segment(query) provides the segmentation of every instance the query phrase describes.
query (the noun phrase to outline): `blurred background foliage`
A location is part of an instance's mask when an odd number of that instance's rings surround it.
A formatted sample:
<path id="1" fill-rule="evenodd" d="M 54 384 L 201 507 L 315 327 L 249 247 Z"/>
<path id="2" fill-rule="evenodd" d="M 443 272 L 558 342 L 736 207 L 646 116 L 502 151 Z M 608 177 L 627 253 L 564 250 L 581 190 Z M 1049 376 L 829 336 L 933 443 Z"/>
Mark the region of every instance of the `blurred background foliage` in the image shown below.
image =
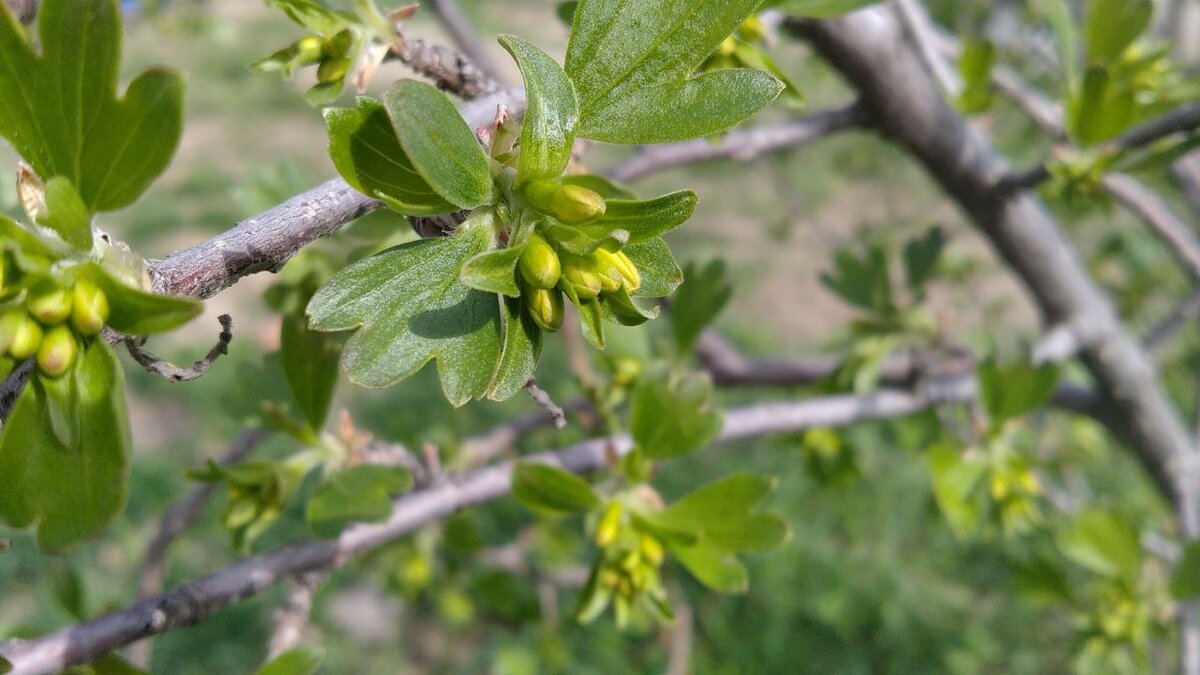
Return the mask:
<path id="1" fill-rule="evenodd" d="M 946 421 L 931 413 L 908 419 L 706 449 L 670 464 L 655 481 L 668 498 L 738 470 L 754 469 L 780 478 L 768 507 L 788 520 L 794 535 L 780 550 L 747 556 L 752 585 L 746 595 L 714 595 L 677 570 L 668 576 L 698 673 L 974 673 L 1121 672 L 1168 669 L 1174 658 L 1162 565 L 1133 546 L 1135 594 L 1119 594 L 1119 584 L 1088 566 L 1086 527 L 1069 515 L 1037 519 L 1023 537 L 990 527 L 953 529 L 939 507 L 932 447 Z M 733 298 L 715 326 L 752 355 L 852 354 L 864 337 L 854 321 L 864 316 L 820 280 L 838 273 L 837 251 L 895 258 L 904 243 L 938 225 L 949 241 L 920 305 L 941 334 L 982 352 L 1013 353 L 1038 334 L 1034 310 L 988 248 L 903 153 L 866 134 L 849 134 L 749 163 L 719 162 L 661 173 L 636 185 L 645 194 L 691 186 L 702 198 L 696 218 L 669 236 L 680 262 L 724 259 L 734 284 Z M 671 631 L 644 622 L 620 633 L 608 619 L 579 627 L 570 617 L 572 569 L 583 563 L 588 543 L 576 525 L 539 521 L 510 500 L 462 514 L 338 571 L 318 594 L 311 633 L 327 652 L 324 672 L 502 674 L 664 672 L 676 641 Z M 127 73 L 161 62 L 187 73 L 185 136 L 175 164 L 144 200 L 102 223 L 150 258 L 187 246 L 332 176 L 321 116 L 302 100 L 311 72 L 291 83 L 251 72 L 246 65 L 297 36 L 294 25 L 251 0 L 163 0 L 129 5 Z M 129 368 L 136 453 L 127 515 L 98 542 L 65 559 L 47 559 L 20 534 L 0 561 L 0 636 L 34 635 L 131 600 L 140 559 L 164 509 L 190 487 L 184 470 L 201 467 L 257 416 L 264 392 L 281 390 L 278 367 L 263 357 L 278 348 L 278 321 L 261 298 L 273 279 L 259 274 L 209 302 L 204 318 L 153 347 L 184 362 L 206 349 L 220 313 L 233 313 L 236 337 L 229 357 L 198 382 L 177 386 Z M 1169 513 L 1131 457 L 1089 420 L 1038 412 L 1010 443 L 1039 476 L 1114 515 L 1096 527 L 1138 534 L 1171 532 Z M 1053 205 L 1136 331 L 1155 324 L 1187 290 L 1165 249 L 1127 214 L 1097 200 L 1054 200 Z M 451 467 L 455 443 L 532 408 L 527 398 L 449 408 L 430 369 L 383 392 L 340 387 L 335 410 L 349 409 L 362 429 L 413 448 L 435 443 Z M 250 673 L 262 662 L 272 613 L 283 597 L 278 589 L 154 641 L 153 673 Z M 945 25 L 965 35 L 987 33 L 1020 59 L 1032 81 L 1053 88 L 1055 72 L 1029 57 L 1053 38 L 1024 3 L 939 1 L 928 4 Z M 483 35 L 516 32 L 561 55 L 567 35 L 550 0 L 506 2 L 462 1 Z M 221 497 L 171 554 L 168 583 L 181 582 L 238 558 L 220 521 Z M 803 48 L 785 40 L 773 51 L 779 64 L 803 88 L 810 111 L 841 104 L 850 95 L 831 72 Z M 1020 114 L 998 100 L 980 121 L 1019 166 L 1040 160 L 1050 145 Z M 1169 349 L 1164 370 L 1171 392 L 1186 410 L 1194 400 L 1200 333 L 1193 326 Z M 577 395 L 559 340 L 550 340 L 539 382 L 562 402 Z M 252 548 L 262 551 L 306 533 L 302 507 L 294 505 Z M 1131 623 L 1150 629 L 1154 640 L 1138 642 L 1102 622 L 1120 613 L 1111 600 L 1140 602 Z M 486 555 L 516 543 L 529 550 L 532 572 L 515 575 L 488 564 Z M 538 432 L 520 442 L 522 452 L 553 448 L 583 435 L 577 424 L 564 433 Z M 627 151 L 597 147 L 587 158 L 594 171 L 615 164 Z M 435 21 L 418 13 L 410 32 L 446 43 Z M 11 175 L 0 168 L 0 208 L 16 215 Z M 409 229 L 399 218 L 380 213 L 355 226 Z M 758 400 L 764 392 L 721 392 L 723 405 Z M 259 455 L 280 458 L 295 448 L 275 437 Z M 518 75 L 497 44 L 487 47 L 514 82 Z M 386 84 L 408 73 L 391 64 L 375 81 Z M 1144 178 L 1168 188 L 1167 172 L 1157 169 Z M 666 326 L 655 324 L 646 340 L 666 339 Z M 777 107 L 755 123 L 795 114 Z M 1054 512 L 1045 494 L 1036 496 L 1038 510 Z"/>

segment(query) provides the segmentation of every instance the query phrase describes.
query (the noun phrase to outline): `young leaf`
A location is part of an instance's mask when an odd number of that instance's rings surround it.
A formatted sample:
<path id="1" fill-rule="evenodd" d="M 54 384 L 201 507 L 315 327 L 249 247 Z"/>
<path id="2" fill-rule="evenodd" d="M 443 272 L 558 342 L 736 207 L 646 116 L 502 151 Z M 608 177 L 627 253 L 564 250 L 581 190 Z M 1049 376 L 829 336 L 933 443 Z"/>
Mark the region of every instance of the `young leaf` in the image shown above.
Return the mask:
<path id="1" fill-rule="evenodd" d="M 431 85 L 413 80 L 403 80 L 383 95 L 383 102 L 401 145 L 417 171 L 440 196 L 462 209 L 474 209 L 492 200 L 492 180 L 489 160 L 475 136 L 446 96 Z"/>
<path id="2" fill-rule="evenodd" d="M 1089 64 L 1104 65 L 1116 61 L 1130 44 L 1140 36 L 1149 27 L 1153 14 L 1154 8 L 1152 0 L 1089 0 L 1085 28 L 1085 37 Z"/>
<path id="3" fill-rule="evenodd" d="M 646 201 L 630 200 L 608 200 L 605 214 L 594 221 L 580 227 L 586 231 L 593 229 L 609 231 L 619 229 L 629 232 L 628 242 L 632 244 L 642 243 L 661 236 L 689 219 L 694 212 L 697 200 L 696 194 L 689 190 L 682 190 Z"/>
<path id="4" fill-rule="evenodd" d="M 482 253 L 468 260 L 463 266 L 460 272 L 460 277 L 463 283 L 471 288 L 486 292 L 499 294 L 514 298 L 519 297 L 521 293 L 516 281 L 516 266 L 526 247 L 522 244 Z"/>
<path id="5" fill-rule="evenodd" d="M 421 240 L 395 247 L 352 264 L 338 273 L 315 294 L 307 309 L 313 329 L 328 331 L 357 330 L 344 347 L 342 363 L 351 380 L 366 387 L 386 387 L 412 375 L 428 362 L 435 359 L 446 398 L 456 407 L 486 394 L 501 353 L 502 327 L 496 295 L 470 289 L 458 279 L 463 263 L 493 245 L 494 234 L 490 213 L 481 213 L 461 225 L 454 236 Z"/>
<path id="6" fill-rule="evenodd" d="M 402 214 L 420 216 L 455 212 L 458 207 L 445 199 L 418 173 L 411 160 L 402 147 L 386 111 L 380 103 L 371 98 L 359 97 L 356 108 L 329 108 L 324 112 L 330 142 L 329 151 L 335 166 L 344 179 L 358 191 L 382 201 L 392 209 Z"/>
<path id="7" fill-rule="evenodd" d="M 204 307 L 200 302 L 187 298 L 155 294 L 131 287 L 117 280 L 96 263 L 85 263 L 77 268 L 77 276 L 88 279 L 104 290 L 110 305 L 110 314 L 108 323 L 113 329 L 129 335 L 145 335 L 171 330 L 180 326 L 199 315 Z"/>
<path id="8" fill-rule="evenodd" d="M 560 468 L 544 464 L 522 462 L 517 464 L 513 471 L 512 481 L 514 496 L 531 510 L 552 515 L 559 515 L 585 512 L 599 505 L 600 499 L 591 486 L 584 479 Z"/>
<path id="9" fill-rule="evenodd" d="M 376 522 L 386 519 L 392 511 L 392 496 L 412 486 L 412 473 L 404 467 L 360 465 L 336 473 L 326 479 L 314 492 L 306 507 L 306 519 L 315 534 L 323 538 L 337 537 L 345 527 L 356 522 Z"/>
<path id="10" fill-rule="evenodd" d="M 640 378 L 632 396 L 630 430 L 636 444 L 650 458 L 663 459 L 685 454 L 699 448 L 716 436 L 723 424 L 722 416 L 712 405 L 712 381 L 707 375 L 698 373 L 649 371 Z"/>
<path id="11" fill-rule="evenodd" d="M 985 409 L 991 417 L 993 425 L 998 425 L 1027 413 L 1045 404 L 1054 393 L 1061 373 L 1057 366 L 1051 365 L 1036 367 L 1026 362 L 1019 362 L 1001 365 L 994 360 L 987 360 L 979 366 L 980 397 Z"/>
<path id="12" fill-rule="evenodd" d="M 634 4 L 618 0 L 582 0 L 577 7 L 564 69 L 575 84 L 580 104 L 579 136 L 608 142 L 632 144 L 668 142 L 716 134 L 755 114 L 777 96 L 784 85 L 765 72 L 748 69 L 715 70 L 691 78 L 694 70 L 755 10 L 761 0 L 727 0 L 717 3 L 706 0 L 643 0 Z"/>
<path id="13" fill-rule="evenodd" d="M 77 359 L 71 370 L 56 381 L 34 376 L 16 404 L 0 438 L 0 520 L 20 529 L 36 522 L 38 547 L 53 552 L 64 551 L 102 531 L 124 506 L 127 486 L 126 475 L 130 438 L 128 417 L 125 404 L 123 372 L 112 350 L 102 339 L 94 339 Z"/>
<path id="14" fill-rule="evenodd" d="M 338 379 L 338 364 L 341 353 L 343 340 L 341 335 L 309 330 L 305 316 L 290 313 L 283 318 L 280 335 L 280 360 L 291 392 L 306 420 L 314 431 L 320 431 L 325 423 Z"/>
<path id="15" fill-rule="evenodd" d="M 995 44 L 987 40 L 972 40 L 965 43 L 958 62 L 958 69 L 963 81 L 963 88 L 958 98 L 957 107 L 966 114 L 976 114 L 984 112 L 990 107 L 993 97 L 991 74 L 996 58 Z"/>
<path id="16" fill-rule="evenodd" d="M 719 548 L 707 541 L 701 540 L 689 545 L 673 541 L 666 542 L 672 553 L 685 568 L 699 581 L 715 592 L 737 593 L 745 592 L 749 585 L 748 574 L 744 566 L 733 554 Z"/>
<path id="17" fill-rule="evenodd" d="M 1097 574 L 1133 582 L 1137 579 L 1141 557 L 1140 536 L 1135 526 L 1124 515 L 1094 507 L 1077 515 L 1071 529 L 1063 533 L 1059 541 L 1059 547 L 1065 556 L 1077 564 Z"/>
<path id="18" fill-rule="evenodd" d="M 985 463 L 964 460 L 962 451 L 958 448 L 943 444 L 931 448 L 927 457 L 934 495 L 939 507 L 955 535 L 961 538 L 967 537 L 977 529 L 982 519 L 982 506 L 976 493 L 987 467 Z"/>
<path id="19" fill-rule="evenodd" d="M 257 675 L 312 675 L 317 672 L 324 658 L 324 652 L 318 648 L 310 647 L 298 647 L 285 652 L 257 671 Z"/>
<path id="20" fill-rule="evenodd" d="M 676 263 L 668 245 L 660 237 L 642 243 L 626 245 L 622 250 L 637 267 L 642 278 L 642 283 L 635 295 L 639 297 L 650 298 L 667 297 L 683 282 L 683 272 Z"/>
<path id="21" fill-rule="evenodd" d="M 715 482 L 694 491 L 650 519 L 658 526 L 669 530 L 697 532 L 714 547 L 729 552 L 766 550 L 776 547 L 788 537 L 788 525 L 774 515 L 751 512 L 774 488 L 775 480 L 765 476 L 750 474 L 737 474 Z"/>
<path id="22" fill-rule="evenodd" d="M 924 236 L 908 241 L 903 250 L 903 257 L 906 275 L 910 288 L 919 296 L 923 296 L 924 285 L 936 274 L 937 264 L 946 245 L 946 238 L 941 228 L 934 226 L 928 230 Z"/>
<path id="23" fill-rule="evenodd" d="M 521 70 L 526 92 L 526 107 L 522 129 L 517 180 L 518 184 L 531 180 L 559 177 L 566 167 L 571 156 L 579 115 L 577 96 L 572 83 L 555 60 L 533 45 L 513 35 L 501 35 L 500 42 L 513 57 Z"/>
<path id="24" fill-rule="evenodd" d="M 820 281 L 829 289 L 848 302 L 861 308 L 885 314 L 895 310 L 888 270 L 886 253 L 881 246 L 875 245 L 869 248 L 865 255 L 861 258 L 848 249 L 839 249 L 835 254 L 836 272 L 821 274 Z"/>
<path id="25" fill-rule="evenodd" d="M 542 348 L 542 332 L 523 308 L 522 302 L 514 298 L 501 298 L 505 329 L 504 341 L 500 361 L 496 371 L 495 380 L 491 385 L 487 395 L 490 399 L 499 401 L 506 400 L 519 392 L 533 376 Z"/>
<path id="26" fill-rule="evenodd" d="M 701 267 L 694 263 L 689 264 L 684 274 L 686 280 L 673 297 L 670 307 L 670 318 L 677 349 L 682 354 L 688 353 L 701 331 L 713 321 L 732 297 L 733 289 L 723 260 L 717 259 Z"/>
<path id="27" fill-rule="evenodd" d="M 606 316 L 625 326 L 639 326 L 657 317 L 659 313 L 659 307 L 644 308 L 637 303 L 628 293 L 624 287 L 614 292 L 606 294 L 602 306 Z"/>
<path id="28" fill-rule="evenodd" d="M 93 248 L 93 238 L 91 226 L 91 215 L 75 188 L 65 177 L 57 176 L 47 181 L 45 185 L 45 197 L 47 212 L 39 218 L 39 224 L 49 228 L 66 242 L 78 250 L 89 251 Z"/>
<path id="29" fill-rule="evenodd" d="M 46 0 L 39 11 L 40 57 L 26 39 L 24 30 L 9 11 L 0 12 L 0 132 L 39 175 L 49 179 L 62 176 L 77 188 L 84 204 L 90 211 L 112 211 L 132 203 L 167 166 L 180 139 L 183 80 L 170 70 L 148 70 L 132 81 L 122 100 L 117 97 L 119 59 L 121 46 L 120 15 L 116 0 Z"/>

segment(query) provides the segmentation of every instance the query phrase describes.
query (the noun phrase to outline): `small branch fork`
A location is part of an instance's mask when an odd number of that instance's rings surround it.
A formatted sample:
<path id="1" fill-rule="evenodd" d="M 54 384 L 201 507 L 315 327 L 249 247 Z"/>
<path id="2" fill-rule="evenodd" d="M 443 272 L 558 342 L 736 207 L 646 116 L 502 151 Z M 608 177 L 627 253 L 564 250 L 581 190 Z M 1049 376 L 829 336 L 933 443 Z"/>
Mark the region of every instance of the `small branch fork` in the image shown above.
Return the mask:
<path id="1" fill-rule="evenodd" d="M 125 337 L 124 343 L 131 357 L 150 373 L 159 375 L 171 382 L 183 382 L 198 379 L 209 371 L 217 359 L 228 354 L 228 348 L 233 338 L 231 316 L 226 314 L 218 318 L 222 329 L 217 342 L 202 359 L 195 362 L 188 368 L 181 368 L 143 349 L 147 337 Z"/>

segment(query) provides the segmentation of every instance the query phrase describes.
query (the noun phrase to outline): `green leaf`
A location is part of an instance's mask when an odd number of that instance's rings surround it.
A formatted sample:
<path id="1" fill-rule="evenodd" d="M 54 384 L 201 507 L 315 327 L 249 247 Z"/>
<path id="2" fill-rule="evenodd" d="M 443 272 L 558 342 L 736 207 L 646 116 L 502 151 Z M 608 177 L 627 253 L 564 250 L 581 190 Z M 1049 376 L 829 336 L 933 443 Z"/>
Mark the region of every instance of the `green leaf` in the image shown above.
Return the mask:
<path id="1" fill-rule="evenodd" d="M 93 238 L 91 226 L 91 215 L 75 188 L 66 178 L 59 176 L 47 181 L 45 185 L 45 196 L 47 212 L 38 219 L 40 224 L 51 229 L 64 241 L 79 250 L 90 251 L 93 246 Z"/>
<path id="2" fill-rule="evenodd" d="M 832 273 L 823 273 L 820 277 L 820 282 L 844 300 L 858 307 L 884 314 L 892 312 L 895 308 L 888 269 L 886 253 L 881 246 L 872 245 L 861 258 L 848 249 L 839 249 L 835 254 L 834 261 L 837 269 Z"/>
<path id="3" fill-rule="evenodd" d="M 76 621 L 86 621 L 88 617 L 86 595 L 82 581 L 75 569 L 66 563 L 54 567 L 51 574 L 51 581 L 55 597 L 61 607 Z"/>
<path id="4" fill-rule="evenodd" d="M 787 539 L 789 531 L 786 523 L 774 515 L 751 512 L 774 489 L 775 480 L 769 477 L 751 474 L 736 474 L 695 490 L 662 512 L 651 517 L 653 523 L 668 530 L 697 532 L 714 547 L 730 552 L 770 550 Z"/>
<path id="5" fill-rule="evenodd" d="M 403 80 L 383 95 L 383 102 L 401 145 L 419 174 L 442 198 L 463 209 L 472 209 L 492 201 L 492 180 L 490 162 L 482 147 L 449 99 L 432 85 L 412 80 Z"/>
<path id="6" fill-rule="evenodd" d="M 515 298 L 521 295 L 516 279 L 515 268 L 526 247 L 524 243 L 496 250 L 487 251 L 473 257 L 464 264 L 460 272 L 461 281 L 470 288 Z"/>
<path id="7" fill-rule="evenodd" d="M 696 194 L 689 190 L 682 190 L 649 200 L 608 200 L 605 214 L 594 221 L 578 227 L 589 232 L 592 228 L 605 231 L 620 229 L 629 232 L 628 242 L 632 244 L 642 243 L 661 236 L 689 219 L 694 212 L 697 200 Z"/>
<path id="8" fill-rule="evenodd" d="M 570 159 L 579 118 L 578 102 L 572 82 L 556 61 L 535 46 L 513 35 L 502 35 L 499 39 L 501 44 L 512 56 L 521 70 L 526 92 L 526 106 L 522 127 L 517 179 L 518 184 L 531 180 L 555 178 L 562 174 Z"/>
<path id="9" fill-rule="evenodd" d="M 641 376 L 632 395 L 630 430 L 636 444 L 649 458 L 664 459 L 688 453 L 701 447 L 717 435 L 723 424 L 722 415 L 712 406 L 712 380 L 707 374 L 682 371 L 665 373 L 660 370 L 650 370 Z"/>
<path id="10" fill-rule="evenodd" d="M 76 268 L 77 277 L 89 279 L 103 290 L 110 304 L 110 314 L 108 323 L 113 329 L 128 335 L 145 335 L 172 330 L 186 323 L 200 314 L 204 308 L 201 302 L 188 298 L 155 294 L 131 287 L 117 280 L 96 263 L 86 263 Z"/>
<path id="11" fill-rule="evenodd" d="M 965 461 L 961 449 L 942 443 L 930 449 L 927 457 L 934 495 L 939 507 L 955 535 L 961 538 L 967 537 L 977 529 L 982 519 L 982 506 L 976 493 L 987 467 L 983 462 Z"/>
<path id="12" fill-rule="evenodd" d="M 1071 528 L 1059 537 L 1059 547 L 1063 554 L 1073 562 L 1099 575 L 1126 580 L 1132 582 L 1137 579 L 1141 558 L 1140 536 L 1136 528 L 1128 518 L 1115 512 L 1098 508 L 1092 508 L 1079 513 L 1075 518 Z"/>
<path id="13" fill-rule="evenodd" d="M 1078 69 L 1078 39 L 1075 20 L 1070 6 L 1066 0 L 1040 0 L 1035 4 L 1037 8 L 1051 26 L 1056 36 L 1056 43 L 1059 59 L 1063 69 L 1064 80 L 1068 83 L 1074 83 L 1077 77 Z"/>
<path id="14" fill-rule="evenodd" d="M 335 473 L 327 478 L 316 490 L 308 502 L 306 510 L 306 520 L 316 535 L 323 538 L 336 538 L 346 526 L 358 522 L 378 522 L 386 519 L 392 513 L 392 496 L 410 488 L 413 481 L 411 472 L 404 467 L 388 466 L 360 465 Z"/>
<path id="15" fill-rule="evenodd" d="M 781 6 L 782 10 L 788 14 L 795 16 L 813 18 L 830 18 L 842 15 L 870 5 L 877 4 L 883 0 L 785 0 L 781 2 L 767 3 L 767 5 L 775 4 Z"/>
<path id="16" fill-rule="evenodd" d="M 420 216 L 448 213 L 458 210 L 457 206 L 446 200 L 420 175 L 400 143 L 387 112 L 380 103 L 371 98 L 359 97 L 356 108 L 327 108 L 324 114 L 330 140 L 329 152 L 335 166 L 344 179 L 358 191 L 382 201 L 392 209 L 402 214 Z"/>
<path id="17" fill-rule="evenodd" d="M 1100 66 L 1091 66 L 1086 70 L 1081 87 L 1068 101 L 1068 124 L 1072 136 L 1080 145 L 1088 146 L 1114 138 L 1132 124 L 1136 108 L 1135 91 L 1114 80 L 1107 68 Z"/>
<path id="18" fill-rule="evenodd" d="M 765 72 L 773 76 L 783 84 L 784 88 L 780 95 L 780 101 L 794 110 L 802 109 L 806 102 L 803 94 L 799 87 L 765 50 L 759 46 L 739 41 L 736 45 L 733 55 L 739 65 Z"/>
<path id="19" fill-rule="evenodd" d="M 716 4 L 707 0 L 644 0 L 634 3 L 618 0 L 582 0 L 577 7 L 564 68 L 575 84 L 580 104 L 579 136 L 615 143 L 661 143 L 711 135 L 725 130 L 758 112 L 778 95 L 784 85 L 765 72 L 749 69 L 714 70 L 691 78 L 696 68 L 754 11 L 761 0 L 727 0 Z"/>
<path id="20" fill-rule="evenodd" d="M 39 175 L 48 180 L 60 176 L 72 182 L 90 211 L 112 211 L 132 203 L 167 166 L 177 146 L 181 130 L 183 83 L 178 74 L 163 70 L 148 70 L 132 81 L 121 100 L 117 96 L 121 34 L 120 15 L 116 0 L 45 0 L 39 13 L 41 57 L 37 55 L 10 11 L 0 13 L 0 132 Z"/>
<path id="21" fill-rule="evenodd" d="M 35 374 L 19 399 L 0 436 L 0 519 L 18 529 L 37 523 L 37 543 L 43 550 L 62 552 L 101 532 L 124 507 L 127 485 L 126 477 L 130 439 L 124 392 L 124 375 L 114 353 L 102 339 L 93 339 L 77 360 L 71 370 L 56 381 Z"/>
<path id="22" fill-rule="evenodd" d="M 532 378 L 542 349 L 542 332 L 523 308 L 522 302 L 514 298 L 501 298 L 505 327 L 504 343 L 495 378 L 488 392 L 488 397 L 493 400 L 501 401 L 510 398 L 521 391 L 526 383 Z"/>
<path id="23" fill-rule="evenodd" d="M 978 370 L 981 402 L 992 419 L 993 425 L 998 426 L 1009 420 L 1019 417 L 1042 406 L 1052 397 L 1061 374 L 1060 369 L 1054 365 L 1035 366 L 1024 361 L 1001 365 L 991 358 L 980 365 Z"/>
<path id="24" fill-rule="evenodd" d="M 659 307 L 643 308 L 630 296 L 625 288 L 621 287 L 614 292 L 606 293 L 603 298 L 602 307 L 606 318 L 610 318 L 625 326 L 639 326 L 657 317 L 659 312 Z"/>
<path id="25" fill-rule="evenodd" d="M 670 319 L 677 349 L 682 354 L 688 353 L 702 330 L 710 324 L 726 305 L 732 296 L 733 286 L 728 276 L 725 262 L 719 259 L 711 261 L 702 267 L 695 263 L 690 263 L 684 273 L 685 282 L 674 295 L 670 307 Z"/>
<path id="26" fill-rule="evenodd" d="M 346 18 L 310 0 L 266 0 L 268 6 L 281 10 L 296 23 L 317 33 L 328 35 L 338 32 L 348 25 Z"/>
<path id="27" fill-rule="evenodd" d="M 749 588 L 748 574 L 744 566 L 733 554 L 718 548 L 710 542 L 701 540 L 689 545 L 671 541 L 666 542 L 671 552 L 686 569 L 699 581 L 715 592 L 742 593 Z"/>
<path id="28" fill-rule="evenodd" d="M 496 295 L 471 289 L 459 281 L 459 271 L 467 260 L 492 246 L 494 238 L 491 213 L 481 212 L 462 224 L 452 237 L 424 239 L 395 247 L 352 264 L 335 275 L 314 296 L 308 307 L 312 329 L 328 331 L 357 330 L 344 347 L 342 363 L 351 380 L 366 387 L 386 387 L 410 376 L 431 360 L 436 360 L 445 397 L 456 407 L 486 394 L 501 354 L 502 326 Z"/>
<path id="29" fill-rule="evenodd" d="M 1089 63 L 1103 65 L 1117 60 L 1129 45 L 1141 35 L 1149 27 L 1153 14 L 1154 8 L 1152 0 L 1089 0 L 1085 26 L 1085 38 Z"/>
<path id="30" fill-rule="evenodd" d="M 281 364 L 291 392 L 306 420 L 312 429 L 319 432 L 324 426 L 338 380 L 338 364 L 341 354 L 343 339 L 342 335 L 310 330 L 303 315 L 289 314 L 283 317 L 280 334 L 280 348 Z"/>
<path id="31" fill-rule="evenodd" d="M 582 334 L 588 342 L 598 349 L 604 349 L 606 345 L 604 326 L 604 313 L 602 304 L 599 300 L 581 301 L 573 297 L 571 301 L 575 304 L 579 318 Z M 569 297 L 571 292 L 567 291 Z"/>
<path id="32" fill-rule="evenodd" d="M 946 238 L 941 228 L 934 225 L 923 236 L 906 242 L 903 252 L 903 257 L 906 275 L 910 289 L 919 297 L 923 297 L 924 286 L 936 274 L 937 264 L 946 245 Z"/>
<path id="33" fill-rule="evenodd" d="M 575 174 L 560 177 L 560 182 L 564 185 L 575 185 L 587 188 L 595 192 L 607 200 L 633 200 L 637 197 L 635 192 L 627 186 L 600 175 L 592 174 Z"/>
<path id="34" fill-rule="evenodd" d="M 642 243 L 628 245 L 622 249 L 639 270 L 643 283 L 635 294 L 638 297 L 653 298 L 670 296 L 683 281 L 683 273 L 677 264 L 667 244 L 659 237 Z"/>
<path id="35" fill-rule="evenodd" d="M 1177 563 L 1170 582 L 1170 594 L 1177 599 L 1184 600 L 1200 596 L 1200 542 L 1193 542 L 1184 546 L 1181 558 Z"/>
<path id="36" fill-rule="evenodd" d="M 521 462 L 514 467 L 512 478 L 514 496 L 527 507 L 537 512 L 552 515 L 558 515 L 587 512 L 600 504 L 600 499 L 590 484 L 579 476 L 557 467 L 544 464 Z"/>
<path id="37" fill-rule="evenodd" d="M 298 647 L 283 653 L 257 671 L 257 675 L 312 675 L 317 672 L 324 658 L 323 650 L 312 647 Z"/>
<path id="38" fill-rule="evenodd" d="M 989 40 L 972 40 L 965 42 L 958 63 L 958 69 L 963 81 L 963 87 L 958 97 L 957 106 L 963 113 L 976 114 L 984 112 L 990 108 L 993 98 L 992 80 L 991 75 L 996 59 L 995 45 Z"/>

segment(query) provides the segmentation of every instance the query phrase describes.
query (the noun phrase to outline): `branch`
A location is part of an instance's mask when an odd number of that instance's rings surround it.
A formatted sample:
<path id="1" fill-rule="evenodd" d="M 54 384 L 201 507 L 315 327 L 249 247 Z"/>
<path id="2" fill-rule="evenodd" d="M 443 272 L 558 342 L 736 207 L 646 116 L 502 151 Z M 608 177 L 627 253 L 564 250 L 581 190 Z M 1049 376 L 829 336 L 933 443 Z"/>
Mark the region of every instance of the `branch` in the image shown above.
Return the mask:
<path id="1" fill-rule="evenodd" d="M 438 87 L 467 99 L 472 99 L 502 91 L 504 85 L 477 64 L 482 63 L 442 45 L 427 41 L 421 38 L 399 35 L 387 58 L 400 61 L 419 74 L 434 80 Z"/>
<path id="2" fill-rule="evenodd" d="M 203 358 L 197 361 L 187 368 L 181 368 L 170 363 L 143 349 L 145 338 L 127 337 L 123 340 L 127 350 L 133 359 L 151 373 L 159 375 L 172 382 L 179 382 L 195 380 L 207 373 L 218 358 L 228 354 L 228 347 L 232 340 L 232 318 L 227 314 L 219 316 L 219 322 L 222 328 L 218 341 Z"/>
<path id="3" fill-rule="evenodd" d="M 316 591 L 328 576 L 324 571 L 317 570 L 298 575 L 293 580 L 284 601 L 273 617 L 274 624 L 269 643 L 267 659 L 268 663 L 285 653 L 301 645 L 304 629 L 308 624 Z"/>
<path id="4" fill-rule="evenodd" d="M 462 11 L 456 0 L 427 0 L 426 4 L 436 16 L 440 23 L 455 43 L 478 68 L 497 83 L 504 83 L 504 77 L 495 67 L 492 60 L 483 48 L 484 42 L 468 18 Z"/>
<path id="5" fill-rule="evenodd" d="M 866 127 L 868 121 L 863 108 L 857 105 L 851 105 L 843 108 L 817 113 L 804 118 L 771 126 L 738 130 L 727 133 L 719 143 L 706 139 L 667 144 L 648 146 L 624 162 L 605 172 L 618 181 L 632 181 L 649 174 L 691 163 L 723 158 L 745 161 L 766 153 L 792 148 L 844 130 Z"/>
<path id="6" fill-rule="evenodd" d="M 353 557 L 380 548 L 428 524 L 444 518 L 460 510 L 502 498 L 510 493 L 513 461 L 487 467 L 398 498 L 388 522 L 353 526 L 336 540 L 302 540 L 240 562 L 211 575 L 185 584 L 119 611 L 29 641 L 14 641 L 0 645 L 0 654 L 14 665 L 13 675 L 28 675 L 57 672 L 75 664 L 88 663 L 107 653 L 148 637 L 194 624 L 225 607 L 241 602 L 299 574 L 334 568 Z M 882 391 L 862 396 L 836 396 L 799 402 L 763 404 L 727 411 L 723 432 L 715 442 L 722 443 L 779 433 L 790 433 L 817 427 L 845 426 L 863 421 L 903 416 L 930 408 L 936 403 L 918 395 L 901 391 Z M 557 451 L 526 456 L 523 461 L 544 462 L 579 474 L 607 466 L 613 452 L 622 455 L 631 449 L 631 440 L 626 436 L 588 440 Z"/>
<path id="7" fill-rule="evenodd" d="M 1170 204 L 1149 187 L 1127 174 L 1109 173 L 1102 177 L 1101 182 L 1108 192 L 1128 209 L 1146 223 L 1177 260 L 1194 282 L 1200 280 L 1200 242 L 1193 228 L 1183 221 L 1173 210 Z"/>

